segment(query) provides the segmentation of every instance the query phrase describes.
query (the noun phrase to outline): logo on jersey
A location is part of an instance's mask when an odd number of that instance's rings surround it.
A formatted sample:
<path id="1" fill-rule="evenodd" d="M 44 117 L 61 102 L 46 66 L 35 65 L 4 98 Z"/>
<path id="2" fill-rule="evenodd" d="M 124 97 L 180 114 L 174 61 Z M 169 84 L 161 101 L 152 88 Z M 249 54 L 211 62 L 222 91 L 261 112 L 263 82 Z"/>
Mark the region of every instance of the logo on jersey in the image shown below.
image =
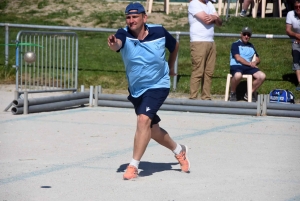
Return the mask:
<path id="1" fill-rule="evenodd" d="M 146 111 L 147 113 L 150 109 L 151 111 L 150 107 L 146 107 Z"/>

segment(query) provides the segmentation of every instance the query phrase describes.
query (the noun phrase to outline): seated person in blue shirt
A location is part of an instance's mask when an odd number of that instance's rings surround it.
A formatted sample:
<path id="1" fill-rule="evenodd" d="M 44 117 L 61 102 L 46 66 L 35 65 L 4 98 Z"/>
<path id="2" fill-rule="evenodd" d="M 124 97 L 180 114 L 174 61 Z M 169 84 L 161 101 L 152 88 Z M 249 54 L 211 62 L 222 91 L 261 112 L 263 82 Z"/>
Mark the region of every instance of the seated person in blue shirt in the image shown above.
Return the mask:
<path id="1" fill-rule="evenodd" d="M 252 34 L 252 30 L 248 27 L 243 27 L 241 34 L 241 38 L 233 43 L 231 47 L 230 58 L 230 72 L 232 76 L 231 81 L 230 95 L 229 100 L 232 101 L 237 101 L 236 94 L 236 89 L 242 78 L 242 74 L 249 74 L 253 76 L 252 91 L 252 102 L 256 102 L 257 96 L 256 90 L 260 87 L 265 80 L 266 76 L 257 66 L 260 62 L 259 56 L 254 47 L 252 43 L 249 42 Z M 248 100 L 247 92 L 244 97 L 245 100 Z M 252 60 L 254 56 L 255 60 Z"/>

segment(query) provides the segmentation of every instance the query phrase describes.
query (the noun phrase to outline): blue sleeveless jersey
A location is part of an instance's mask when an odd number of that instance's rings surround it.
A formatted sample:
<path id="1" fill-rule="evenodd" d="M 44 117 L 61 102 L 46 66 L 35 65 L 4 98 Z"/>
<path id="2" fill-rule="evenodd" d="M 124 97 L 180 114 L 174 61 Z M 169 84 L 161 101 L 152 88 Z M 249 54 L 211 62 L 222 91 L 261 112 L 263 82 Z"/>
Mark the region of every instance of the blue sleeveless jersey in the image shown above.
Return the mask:
<path id="1" fill-rule="evenodd" d="M 144 40 L 138 40 L 129 32 L 127 27 L 123 29 L 119 29 L 115 35 L 119 39 L 122 41 L 122 46 L 119 51 L 121 52 L 126 71 L 126 74 L 128 82 L 129 91 L 133 97 L 138 97 L 143 94 L 146 90 L 154 88 L 170 88 L 170 84 L 169 69 L 168 63 L 165 59 L 165 48 L 167 48 L 170 52 L 174 51 L 176 44 L 176 40 L 165 28 L 160 25 L 153 25 L 147 24 L 146 26 L 148 33 Z"/>

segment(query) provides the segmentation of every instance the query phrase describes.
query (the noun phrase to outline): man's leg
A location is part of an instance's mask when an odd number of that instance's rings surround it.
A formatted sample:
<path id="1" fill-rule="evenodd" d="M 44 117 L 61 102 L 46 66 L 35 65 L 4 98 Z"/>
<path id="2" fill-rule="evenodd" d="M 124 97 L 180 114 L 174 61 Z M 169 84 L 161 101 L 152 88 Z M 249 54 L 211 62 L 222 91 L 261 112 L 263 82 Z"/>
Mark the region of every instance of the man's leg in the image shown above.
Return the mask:
<path id="1" fill-rule="evenodd" d="M 208 52 L 206 62 L 204 73 L 203 82 L 203 87 L 201 93 L 201 99 L 204 100 L 210 100 L 211 98 L 211 86 L 212 78 L 214 71 L 215 67 L 216 55 L 216 47 L 214 42 L 205 43 L 208 44 L 202 48 L 206 48 Z"/>
<path id="2" fill-rule="evenodd" d="M 263 71 L 259 71 L 255 73 L 254 72 L 253 77 L 254 79 L 252 85 L 252 93 L 256 91 L 262 84 L 264 81 L 266 77 L 265 73 L 261 72 Z"/>
<path id="3" fill-rule="evenodd" d="M 292 46 L 292 50 L 293 62 L 293 66 L 292 68 L 295 72 L 297 78 L 298 84 L 296 87 L 296 90 L 299 91 L 300 91 L 300 63 L 299 65 L 300 61 L 300 45 L 298 44 L 293 43 Z"/>
<path id="4" fill-rule="evenodd" d="M 298 83 L 297 87 L 296 85 L 296 90 L 299 91 L 300 91 L 300 70 L 296 70 L 295 72 L 297 77 Z"/>
<path id="5" fill-rule="evenodd" d="M 190 99 L 196 99 L 198 94 L 200 84 L 203 77 L 205 62 L 203 58 L 203 53 L 202 53 L 205 48 L 201 45 L 204 43 L 200 42 L 191 42 L 190 44 L 192 63 L 192 69 L 190 81 Z"/>
<path id="6" fill-rule="evenodd" d="M 240 81 L 242 77 L 242 73 L 241 72 L 237 72 L 233 71 L 235 72 L 231 74 L 233 74 L 233 78 L 232 76 L 230 83 L 231 81 L 230 90 L 229 101 L 237 101 L 236 90 L 237 87 L 240 82 Z"/>
<path id="7" fill-rule="evenodd" d="M 164 129 L 159 127 L 159 124 L 155 124 L 152 126 L 151 133 L 151 138 L 163 146 L 171 150 L 172 151 L 176 148 L 177 144 Z"/>
<path id="8" fill-rule="evenodd" d="M 298 82 L 299 85 L 300 83 L 300 70 L 296 70 L 296 74 Z"/>
<path id="9" fill-rule="evenodd" d="M 242 78 L 242 73 L 240 72 L 236 72 L 232 78 L 231 79 L 230 92 L 232 92 L 236 93 L 236 89 Z"/>
<path id="10" fill-rule="evenodd" d="M 138 166 L 141 159 L 144 153 L 151 138 L 151 127 L 150 129 L 151 120 L 149 117 L 143 114 L 141 114 L 137 116 L 137 126 L 134 140 L 133 157 L 123 176 L 124 181 L 125 180 L 129 180 L 137 177 L 138 175 Z"/>
<path id="11" fill-rule="evenodd" d="M 149 117 L 143 114 L 141 114 L 137 116 L 137 126 L 134 140 L 133 159 L 140 161 L 140 160 L 142 157 L 151 138 L 151 127 L 150 129 L 151 120 Z"/>
<path id="12" fill-rule="evenodd" d="M 152 126 L 151 133 L 151 138 L 157 142 L 161 145 L 169 149 L 174 153 L 176 158 L 180 164 L 183 172 L 189 172 L 190 168 L 190 164 L 188 159 L 187 156 L 187 147 L 183 145 L 180 145 L 173 140 L 170 136 L 164 129 L 159 127 L 159 124 L 155 124 Z"/>
<path id="13" fill-rule="evenodd" d="M 244 0 L 244 2 L 242 6 L 242 10 L 240 14 L 240 16 L 245 17 L 247 13 L 248 8 L 252 1 L 253 0 Z"/>

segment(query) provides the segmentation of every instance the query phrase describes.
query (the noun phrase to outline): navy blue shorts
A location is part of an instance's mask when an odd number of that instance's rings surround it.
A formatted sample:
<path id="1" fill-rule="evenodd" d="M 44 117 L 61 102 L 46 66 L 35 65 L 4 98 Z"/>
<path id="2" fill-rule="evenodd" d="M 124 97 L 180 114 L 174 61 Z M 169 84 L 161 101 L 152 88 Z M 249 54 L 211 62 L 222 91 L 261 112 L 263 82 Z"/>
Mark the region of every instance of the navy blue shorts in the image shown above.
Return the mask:
<path id="1" fill-rule="evenodd" d="M 159 88 L 155 89 L 149 89 L 145 92 L 140 97 L 136 98 L 132 97 L 129 93 L 128 100 L 134 105 L 135 111 L 137 115 L 143 114 L 147 116 L 152 120 L 151 125 L 159 123 L 161 119 L 159 117 L 157 114 L 158 111 L 169 94 L 170 89 L 168 88 Z"/>
<path id="2" fill-rule="evenodd" d="M 236 72 L 241 72 L 241 74 L 250 74 L 252 75 L 261 70 L 258 69 L 260 68 L 253 68 L 248 66 L 242 65 L 232 65 L 234 66 L 230 66 L 230 73 L 233 77 Z"/>

